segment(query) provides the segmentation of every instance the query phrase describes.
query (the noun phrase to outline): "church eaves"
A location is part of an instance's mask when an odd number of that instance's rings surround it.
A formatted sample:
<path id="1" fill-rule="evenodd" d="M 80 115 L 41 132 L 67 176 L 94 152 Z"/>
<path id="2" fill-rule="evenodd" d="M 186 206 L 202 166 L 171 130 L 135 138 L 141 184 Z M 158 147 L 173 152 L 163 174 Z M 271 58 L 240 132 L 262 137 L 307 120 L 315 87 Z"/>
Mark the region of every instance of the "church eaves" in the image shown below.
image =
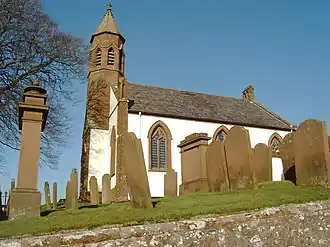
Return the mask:
<path id="1" fill-rule="evenodd" d="M 112 8 L 110 1 L 108 3 L 106 12 L 101 22 L 96 31 L 92 36 L 91 38 L 91 42 L 92 42 L 94 37 L 103 33 L 110 33 L 118 35 L 122 38 L 123 38 L 116 23 L 115 19 L 113 15 Z"/>

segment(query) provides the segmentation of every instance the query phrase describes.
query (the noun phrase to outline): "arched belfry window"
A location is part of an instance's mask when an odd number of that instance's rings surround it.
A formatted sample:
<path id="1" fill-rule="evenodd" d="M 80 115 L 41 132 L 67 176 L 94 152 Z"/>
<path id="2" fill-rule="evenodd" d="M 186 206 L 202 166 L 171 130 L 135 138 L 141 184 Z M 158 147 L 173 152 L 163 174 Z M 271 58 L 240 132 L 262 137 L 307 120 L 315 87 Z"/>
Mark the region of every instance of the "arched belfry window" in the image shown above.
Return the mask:
<path id="1" fill-rule="evenodd" d="M 268 145 L 271 149 L 273 153 L 279 153 L 280 149 L 280 145 L 282 141 L 282 137 L 277 133 L 274 133 L 269 139 Z"/>
<path id="2" fill-rule="evenodd" d="M 98 48 L 96 52 L 96 66 L 101 66 L 102 62 L 101 64 L 102 60 L 102 52 L 100 48 Z"/>
<path id="3" fill-rule="evenodd" d="M 109 48 L 108 53 L 108 65 L 109 65 L 113 66 L 115 63 L 115 55 L 114 50 L 111 46 L 111 48 Z"/>
<path id="4" fill-rule="evenodd" d="M 169 129 L 166 124 L 161 121 L 157 121 L 150 129 L 148 134 L 149 144 L 149 169 L 152 171 L 166 171 L 171 168 L 171 143 L 172 137 Z"/>
<path id="5" fill-rule="evenodd" d="M 228 129 L 223 125 L 219 127 L 215 132 L 213 137 L 213 141 L 219 141 L 223 143 L 225 142 L 226 136 L 228 132 Z"/>

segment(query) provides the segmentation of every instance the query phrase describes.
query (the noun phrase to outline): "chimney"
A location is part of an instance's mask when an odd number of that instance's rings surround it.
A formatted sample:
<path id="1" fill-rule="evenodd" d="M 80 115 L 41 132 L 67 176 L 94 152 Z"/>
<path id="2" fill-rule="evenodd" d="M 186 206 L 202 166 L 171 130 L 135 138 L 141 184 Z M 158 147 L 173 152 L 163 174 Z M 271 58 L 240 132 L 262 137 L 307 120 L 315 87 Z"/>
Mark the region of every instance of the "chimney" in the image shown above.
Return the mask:
<path id="1" fill-rule="evenodd" d="M 243 97 L 244 100 L 253 101 L 254 101 L 254 89 L 252 85 L 249 85 L 248 87 L 244 89 L 242 93 Z"/>

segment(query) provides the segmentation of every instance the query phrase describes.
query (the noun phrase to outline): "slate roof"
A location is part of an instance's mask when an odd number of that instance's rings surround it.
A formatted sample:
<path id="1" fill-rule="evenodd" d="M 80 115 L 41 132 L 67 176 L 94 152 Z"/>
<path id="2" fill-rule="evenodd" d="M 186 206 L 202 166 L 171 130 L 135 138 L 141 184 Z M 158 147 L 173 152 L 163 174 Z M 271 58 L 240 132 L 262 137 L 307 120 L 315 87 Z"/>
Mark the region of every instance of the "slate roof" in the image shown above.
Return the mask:
<path id="1" fill-rule="evenodd" d="M 284 130 L 292 130 L 292 125 L 288 122 L 258 103 L 252 103 L 246 100 L 236 98 L 219 96 L 194 92 L 190 92 L 179 90 L 132 83 L 128 83 L 128 93 L 129 99 L 134 101 L 134 105 L 128 111 L 134 113 L 140 112 L 144 114 L 187 119 L 224 123 L 235 125 L 247 126 L 273 129 Z"/>

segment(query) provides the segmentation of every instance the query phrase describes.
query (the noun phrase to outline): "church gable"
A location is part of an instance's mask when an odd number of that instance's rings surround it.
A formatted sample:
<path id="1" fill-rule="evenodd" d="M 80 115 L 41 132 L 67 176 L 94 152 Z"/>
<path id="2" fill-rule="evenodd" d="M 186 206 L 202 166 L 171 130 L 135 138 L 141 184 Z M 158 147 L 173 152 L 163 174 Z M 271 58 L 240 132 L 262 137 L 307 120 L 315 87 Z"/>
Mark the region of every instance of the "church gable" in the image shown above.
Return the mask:
<path id="1" fill-rule="evenodd" d="M 128 94 L 129 100 L 135 101 L 133 105 L 129 110 L 130 113 L 136 113 L 140 112 L 146 114 L 168 117 L 187 119 L 203 121 L 227 123 L 228 124 L 254 127 L 283 130 L 292 130 L 292 125 L 274 113 L 268 110 L 263 106 L 258 103 L 252 101 L 235 98 L 212 95 L 158 87 L 138 84 L 128 83 Z"/>

